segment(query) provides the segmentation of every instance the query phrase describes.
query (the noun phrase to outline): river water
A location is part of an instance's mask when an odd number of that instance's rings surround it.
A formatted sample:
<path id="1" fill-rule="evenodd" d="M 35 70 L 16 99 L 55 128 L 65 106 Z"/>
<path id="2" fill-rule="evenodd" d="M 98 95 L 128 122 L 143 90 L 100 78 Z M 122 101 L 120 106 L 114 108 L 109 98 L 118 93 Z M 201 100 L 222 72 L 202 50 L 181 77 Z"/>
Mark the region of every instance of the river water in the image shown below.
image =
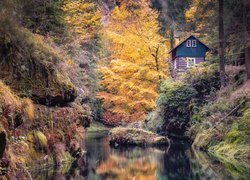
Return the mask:
<path id="1" fill-rule="evenodd" d="M 196 180 L 203 179 L 248 179 L 250 175 L 249 169 L 245 169 L 241 167 L 235 166 L 229 163 L 222 163 L 216 159 L 202 152 L 195 152 L 191 150 L 191 146 L 187 143 L 182 141 L 175 142 L 169 147 L 154 148 L 152 147 L 143 148 L 139 147 L 135 147 L 111 148 L 109 145 L 107 132 L 90 133 L 86 132 L 85 142 L 87 153 L 86 160 L 86 164 L 82 167 L 73 164 L 59 169 L 53 169 L 53 168 L 32 172 L 33 179 L 78 179 L 97 180 L 108 179 L 149 180 L 153 179 L 162 180 L 181 180 L 192 179 Z"/>

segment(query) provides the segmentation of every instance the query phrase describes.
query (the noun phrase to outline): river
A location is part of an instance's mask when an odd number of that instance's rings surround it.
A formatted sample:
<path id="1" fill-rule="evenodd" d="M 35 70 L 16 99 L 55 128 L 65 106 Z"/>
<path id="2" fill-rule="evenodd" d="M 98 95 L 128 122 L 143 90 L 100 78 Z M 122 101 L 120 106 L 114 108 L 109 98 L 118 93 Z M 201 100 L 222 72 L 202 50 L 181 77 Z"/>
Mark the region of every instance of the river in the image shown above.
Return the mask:
<path id="1" fill-rule="evenodd" d="M 162 180 L 179 180 L 192 179 L 196 180 L 203 179 L 246 179 L 250 177 L 249 172 L 240 172 L 239 167 L 228 167 L 228 164 L 223 163 L 203 152 L 196 152 L 192 150 L 190 144 L 183 141 L 179 141 L 172 143 L 170 147 L 163 147 L 159 148 L 151 147 L 144 148 L 138 147 L 133 147 L 111 148 L 109 145 L 107 132 L 89 133 L 87 131 L 85 139 L 85 144 L 87 152 L 86 157 L 86 163 L 84 167 L 79 167 L 73 164 L 59 169 L 51 168 L 32 172 L 32 177 L 35 179 L 45 180 L 52 179 L 86 179 L 91 180 L 114 179 L 149 180 L 153 179 Z"/>

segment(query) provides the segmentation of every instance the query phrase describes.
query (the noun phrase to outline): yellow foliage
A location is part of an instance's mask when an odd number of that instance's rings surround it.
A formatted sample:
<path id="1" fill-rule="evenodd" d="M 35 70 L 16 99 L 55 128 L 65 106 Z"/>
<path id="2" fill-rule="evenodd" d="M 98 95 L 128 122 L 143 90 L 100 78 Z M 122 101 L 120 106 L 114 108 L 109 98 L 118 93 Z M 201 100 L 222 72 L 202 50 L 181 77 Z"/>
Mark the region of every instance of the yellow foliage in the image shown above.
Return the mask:
<path id="1" fill-rule="evenodd" d="M 67 64 L 72 65 L 74 64 L 74 61 L 72 59 L 68 59 L 66 62 Z"/>
<path id="2" fill-rule="evenodd" d="M 35 117 L 34 112 L 34 106 L 32 100 L 31 100 L 27 98 L 23 99 L 23 105 L 24 111 L 27 116 L 30 120 L 34 119 L 34 115 Z"/>
<path id="3" fill-rule="evenodd" d="M 5 85 L 1 80 L 0 83 L 0 105 L 8 106 L 9 108 L 11 107 L 14 109 L 12 110 L 19 108 L 21 106 L 21 102 L 18 96 L 15 95 L 9 87 Z"/>
<path id="4" fill-rule="evenodd" d="M 0 107 L 2 106 L 6 108 L 4 109 L 8 109 L 9 112 L 12 113 L 16 111 L 20 111 L 21 110 L 31 121 L 34 117 L 34 108 L 33 104 L 31 100 L 27 98 L 22 99 L 17 96 L 12 90 L 1 81 L 0 82 Z"/>
<path id="5" fill-rule="evenodd" d="M 96 169 L 96 173 L 102 175 L 111 175 L 115 176 L 117 178 L 115 179 L 124 180 L 130 179 L 143 180 L 150 180 L 157 179 L 156 174 L 155 172 L 157 167 L 155 163 L 151 162 L 150 163 L 150 159 L 143 157 L 136 158 L 132 158 L 128 161 L 126 161 L 126 157 L 114 154 L 115 155 L 112 155 L 107 159 L 99 164 Z M 112 179 L 112 176 L 111 177 L 107 176 L 107 179 Z"/>
<path id="6" fill-rule="evenodd" d="M 64 4 L 63 9 L 66 14 L 65 19 L 65 20 L 69 25 L 71 30 L 75 33 L 84 37 L 91 36 L 96 32 L 101 25 L 101 14 L 96 3 L 85 0 L 73 0 L 75 1 L 68 0 L 64 0 Z"/>
<path id="7" fill-rule="evenodd" d="M 37 150 L 38 149 L 43 148 L 47 146 L 47 137 L 40 131 L 36 131 L 38 130 L 34 131 L 33 131 L 27 134 L 27 141 L 33 144 Z"/>
<path id="8" fill-rule="evenodd" d="M 215 13 L 215 8 L 208 8 L 204 9 L 203 7 L 212 2 L 217 0 L 192 0 L 190 3 L 189 9 L 187 9 L 185 13 L 185 17 L 188 23 L 189 22 L 196 22 L 197 28 L 200 29 L 204 28 L 207 22 L 207 19 L 212 16 L 215 16 L 216 12 Z"/>
<path id="9" fill-rule="evenodd" d="M 145 0 L 135 1 L 137 2 L 132 1 L 129 3 L 122 1 L 119 7 L 114 8 L 107 23 L 104 27 L 102 31 L 107 47 L 111 55 L 108 61 L 101 62 L 99 65 L 99 70 L 102 76 L 101 85 L 105 87 L 108 91 L 98 93 L 99 97 L 104 100 L 104 108 L 109 111 L 115 114 L 121 114 L 127 117 L 129 116 L 134 120 L 139 120 L 143 118 L 146 112 L 154 108 L 155 106 L 155 100 L 158 95 L 158 87 L 160 80 L 169 75 L 168 66 L 166 61 L 167 49 L 169 49 L 165 43 L 165 39 L 158 34 L 159 26 L 157 21 L 158 13 L 149 7 L 149 2 Z M 142 115 L 139 118 L 132 115 L 138 113 Z"/>

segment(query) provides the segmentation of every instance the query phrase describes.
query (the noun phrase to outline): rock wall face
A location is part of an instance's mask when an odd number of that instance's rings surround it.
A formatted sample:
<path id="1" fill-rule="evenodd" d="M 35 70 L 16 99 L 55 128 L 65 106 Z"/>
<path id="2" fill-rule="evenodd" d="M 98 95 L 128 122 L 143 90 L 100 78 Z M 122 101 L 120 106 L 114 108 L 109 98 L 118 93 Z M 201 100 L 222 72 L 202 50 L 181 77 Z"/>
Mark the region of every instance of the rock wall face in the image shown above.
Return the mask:
<path id="1" fill-rule="evenodd" d="M 32 34 L 32 33 L 25 29 L 15 27 L 10 22 L 10 24 L 0 28 L 0 78 L 21 96 L 29 97 L 39 104 L 50 105 L 63 105 L 74 100 L 77 95 L 76 89 L 67 76 L 62 72 L 56 68 L 57 64 L 64 59 L 53 49 L 42 41 L 44 40 L 40 36 Z"/>

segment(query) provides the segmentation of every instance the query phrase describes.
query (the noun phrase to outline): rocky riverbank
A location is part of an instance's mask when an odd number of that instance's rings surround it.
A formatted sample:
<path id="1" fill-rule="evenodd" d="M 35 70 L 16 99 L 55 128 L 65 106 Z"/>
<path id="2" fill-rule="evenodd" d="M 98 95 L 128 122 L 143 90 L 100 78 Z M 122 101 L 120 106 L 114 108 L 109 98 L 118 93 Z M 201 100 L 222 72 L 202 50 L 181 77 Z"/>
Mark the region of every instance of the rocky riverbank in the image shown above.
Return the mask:
<path id="1" fill-rule="evenodd" d="M 89 80 L 87 75 L 92 73 L 89 66 L 89 62 L 94 59 L 91 53 L 81 49 L 74 57 L 59 45 L 55 43 L 49 35 L 45 35 L 38 32 L 35 32 L 25 26 L 24 19 L 20 18 L 26 15 L 22 8 L 27 5 L 25 2 L 16 3 L 4 0 L 0 2 L 0 99 L 0 178 L 5 177 L 12 179 L 24 179 L 30 176 L 28 169 L 40 166 L 55 165 L 60 167 L 63 163 L 75 160 L 80 164 L 84 164 L 85 150 L 83 140 L 85 129 L 91 122 L 90 94 Z"/>

